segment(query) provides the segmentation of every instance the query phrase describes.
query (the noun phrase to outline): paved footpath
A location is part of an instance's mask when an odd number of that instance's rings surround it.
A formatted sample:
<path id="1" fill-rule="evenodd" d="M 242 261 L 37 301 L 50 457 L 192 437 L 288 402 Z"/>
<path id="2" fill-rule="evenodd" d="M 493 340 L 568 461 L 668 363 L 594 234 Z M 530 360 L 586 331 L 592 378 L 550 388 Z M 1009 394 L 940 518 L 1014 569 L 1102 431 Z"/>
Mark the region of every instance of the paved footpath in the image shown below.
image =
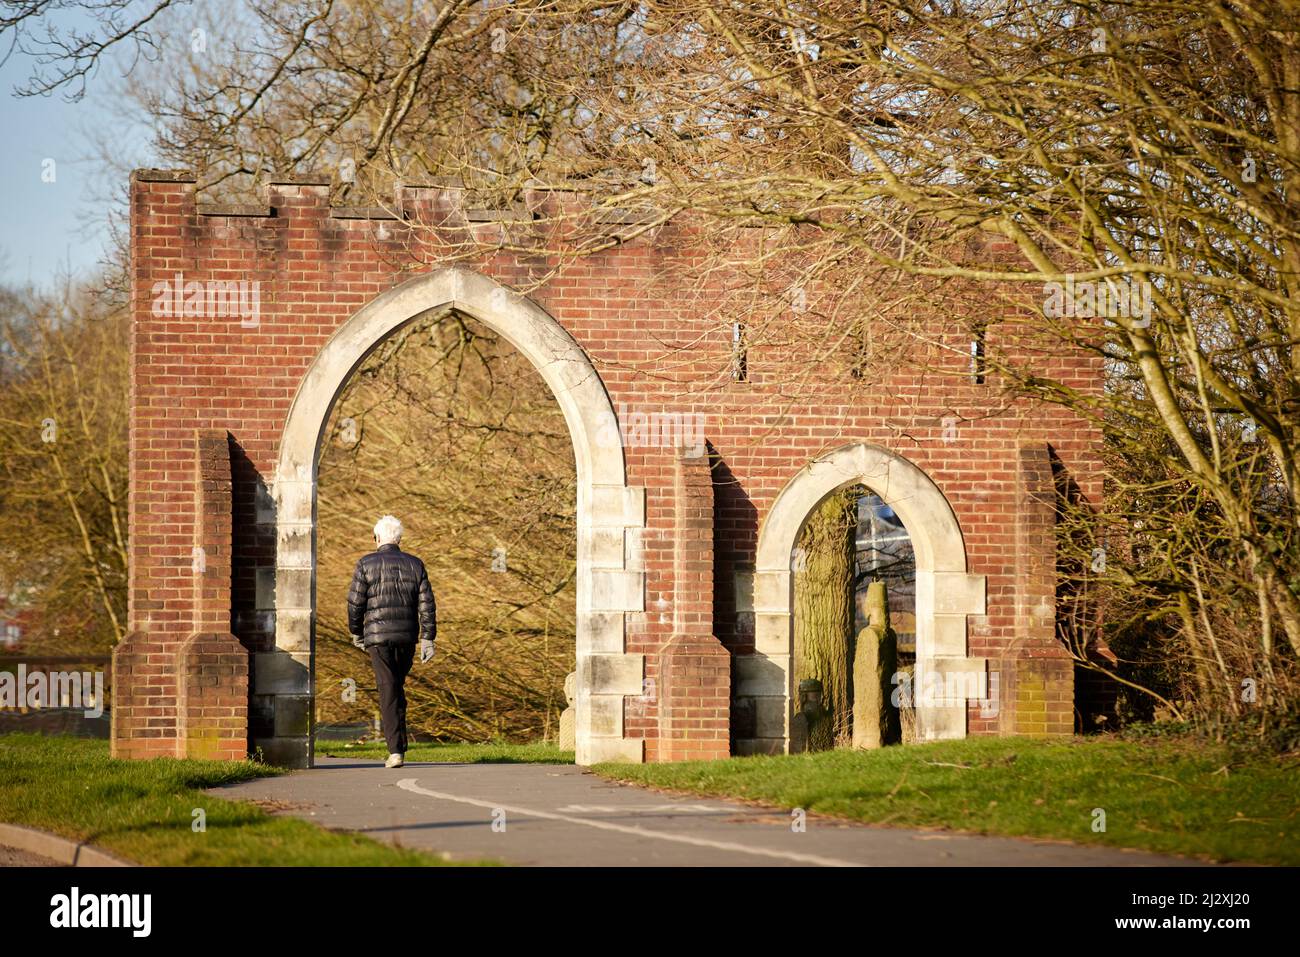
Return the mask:
<path id="1" fill-rule="evenodd" d="M 562 866 L 931 866 L 1000 865 L 1053 866 L 1160 866 L 1196 864 L 1190 860 L 1127 850 L 1073 846 L 1061 843 L 874 827 L 809 815 L 805 832 L 793 832 L 790 813 L 725 800 L 671 795 L 604 779 L 573 765 L 410 763 L 399 769 L 383 769 L 381 761 L 323 757 L 314 769 L 212 789 L 209 793 L 225 798 L 255 801 L 272 812 L 294 814 L 329 828 L 350 830 L 405 847 L 441 853 L 454 860 L 491 858 L 508 864 Z"/>
<path id="2" fill-rule="evenodd" d="M 51 859 L 22 850 L 6 846 L 0 846 L 0 868 L 17 867 L 55 867 L 60 866 L 58 862 Z"/>

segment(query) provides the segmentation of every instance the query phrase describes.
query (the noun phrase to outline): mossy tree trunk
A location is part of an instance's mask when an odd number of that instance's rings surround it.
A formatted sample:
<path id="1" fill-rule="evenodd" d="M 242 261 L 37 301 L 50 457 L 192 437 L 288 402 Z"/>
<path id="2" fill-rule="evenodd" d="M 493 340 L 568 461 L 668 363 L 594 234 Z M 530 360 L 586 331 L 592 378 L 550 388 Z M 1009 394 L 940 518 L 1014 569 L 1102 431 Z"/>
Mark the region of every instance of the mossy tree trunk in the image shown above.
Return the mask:
<path id="1" fill-rule="evenodd" d="M 825 708 L 830 712 L 835 744 L 848 744 L 851 738 L 852 704 L 851 683 L 854 615 L 853 592 L 855 550 L 857 489 L 849 488 L 832 495 L 816 509 L 802 533 L 794 556 L 795 592 L 794 684 L 812 677 L 823 683 Z"/>

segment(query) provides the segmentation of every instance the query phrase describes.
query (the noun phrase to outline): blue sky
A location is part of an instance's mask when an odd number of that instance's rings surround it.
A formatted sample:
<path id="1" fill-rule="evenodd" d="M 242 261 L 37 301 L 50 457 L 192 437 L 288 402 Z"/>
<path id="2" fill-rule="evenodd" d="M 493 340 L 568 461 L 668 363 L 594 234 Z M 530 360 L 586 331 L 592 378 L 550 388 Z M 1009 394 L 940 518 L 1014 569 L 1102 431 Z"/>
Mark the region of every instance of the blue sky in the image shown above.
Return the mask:
<path id="1" fill-rule="evenodd" d="M 109 238 L 104 206 L 113 185 L 94 149 L 93 133 L 110 134 L 119 159 L 140 163 L 147 162 L 148 129 L 125 125 L 115 112 L 107 109 L 109 66 L 89 82 L 87 95 L 78 103 L 68 103 L 60 92 L 44 97 L 18 98 L 12 91 L 28 79 L 33 65 L 30 59 L 15 52 L 0 69 L 0 186 L 4 211 L 0 221 L 0 284 L 48 286 L 70 270 L 81 277 L 93 271 Z M 48 161 L 53 161 L 53 182 L 43 181 Z"/>

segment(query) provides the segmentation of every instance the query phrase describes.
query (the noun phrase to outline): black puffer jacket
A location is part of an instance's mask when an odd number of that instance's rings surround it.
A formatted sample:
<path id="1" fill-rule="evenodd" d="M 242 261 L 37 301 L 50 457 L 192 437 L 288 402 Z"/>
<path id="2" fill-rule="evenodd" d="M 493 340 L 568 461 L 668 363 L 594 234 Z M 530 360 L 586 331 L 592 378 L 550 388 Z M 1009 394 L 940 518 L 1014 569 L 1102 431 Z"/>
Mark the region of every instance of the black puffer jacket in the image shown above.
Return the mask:
<path id="1" fill-rule="evenodd" d="M 348 596 L 348 613 L 349 631 L 354 635 L 361 635 L 366 648 L 382 643 L 409 644 L 421 639 L 434 640 L 436 636 L 436 610 L 434 597 L 424 564 L 417 556 L 402 552 L 396 544 L 386 544 L 358 560 Z"/>

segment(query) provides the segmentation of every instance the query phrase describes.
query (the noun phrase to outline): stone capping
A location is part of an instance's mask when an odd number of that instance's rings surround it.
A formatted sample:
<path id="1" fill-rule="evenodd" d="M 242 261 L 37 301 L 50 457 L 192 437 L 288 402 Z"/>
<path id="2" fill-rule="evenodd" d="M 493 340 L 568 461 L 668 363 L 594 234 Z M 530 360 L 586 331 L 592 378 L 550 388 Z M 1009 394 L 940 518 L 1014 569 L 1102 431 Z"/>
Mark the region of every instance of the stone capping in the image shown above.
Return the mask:
<path id="1" fill-rule="evenodd" d="M 432 191 L 456 189 L 464 189 L 463 184 L 459 177 L 454 177 L 436 178 L 418 181 L 397 181 L 396 186 L 398 193 L 404 190 L 423 191 Z"/>
<path id="2" fill-rule="evenodd" d="M 196 210 L 200 216 L 213 217 L 234 217 L 267 218 L 276 216 L 276 209 L 270 205 L 250 204 L 223 204 L 199 203 Z"/>
<path id="3" fill-rule="evenodd" d="M 330 216 L 335 219 L 358 220 L 398 220 L 404 218 L 394 211 L 383 207 L 337 206 L 332 206 L 330 210 Z"/>
<path id="4" fill-rule="evenodd" d="M 441 182 L 395 183 L 394 191 L 400 213 L 384 207 L 345 205 L 331 206 L 331 217 L 337 219 L 401 220 L 407 218 L 404 206 L 421 192 L 466 194 L 471 191 L 460 182 L 451 179 Z M 564 181 L 553 183 L 528 182 L 523 188 L 534 193 L 598 194 L 638 186 L 640 182 L 632 180 L 623 185 L 616 182 Z M 650 225 L 662 216 L 663 210 L 649 209 L 604 208 L 592 206 L 593 222 L 602 225 Z M 274 203 L 245 204 L 199 203 L 197 209 L 198 215 L 256 218 L 273 218 L 280 214 Z M 536 221 L 531 211 L 521 208 L 497 209 L 477 207 L 464 209 L 464 218 L 471 223 L 530 223 Z M 337 184 L 331 174 L 273 174 L 255 183 L 264 196 L 271 187 L 284 186 L 331 187 Z M 133 182 L 196 185 L 197 177 L 191 170 L 135 169 L 130 176 Z"/>
<path id="5" fill-rule="evenodd" d="M 860 483 L 871 489 L 896 511 L 911 537 L 917 568 L 917 666 L 914 689 L 920 689 L 927 673 L 941 675 L 955 671 L 987 672 L 987 660 L 967 658 L 966 616 L 985 614 L 986 576 L 967 573 L 966 551 L 959 523 L 945 496 L 924 471 L 902 456 L 876 445 L 856 443 L 827 452 L 803 468 L 779 493 L 760 526 L 754 581 L 755 661 L 738 663 L 737 675 L 755 706 L 756 737 L 737 745 L 745 753 L 780 753 L 789 749 L 789 725 L 795 701 L 792 679 L 794 578 L 790 565 L 792 552 L 808 516 L 825 497 L 842 488 Z M 923 740 L 966 737 L 966 703 L 942 701 L 917 705 L 918 735 Z"/>
<path id="6" fill-rule="evenodd" d="M 193 171 L 185 170 L 172 170 L 152 168 L 137 168 L 131 172 L 131 181 L 138 182 L 182 183 L 191 184 L 198 182 L 196 175 Z"/>
<path id="7" fill-rule="evenodd" d="M 331 186 L 334 178 L 328 174 L 292 173 L 286 174 L 280 173 L 269 176 L 261 182 L 267 186 L 289 185 L 308 186 Z"/>

